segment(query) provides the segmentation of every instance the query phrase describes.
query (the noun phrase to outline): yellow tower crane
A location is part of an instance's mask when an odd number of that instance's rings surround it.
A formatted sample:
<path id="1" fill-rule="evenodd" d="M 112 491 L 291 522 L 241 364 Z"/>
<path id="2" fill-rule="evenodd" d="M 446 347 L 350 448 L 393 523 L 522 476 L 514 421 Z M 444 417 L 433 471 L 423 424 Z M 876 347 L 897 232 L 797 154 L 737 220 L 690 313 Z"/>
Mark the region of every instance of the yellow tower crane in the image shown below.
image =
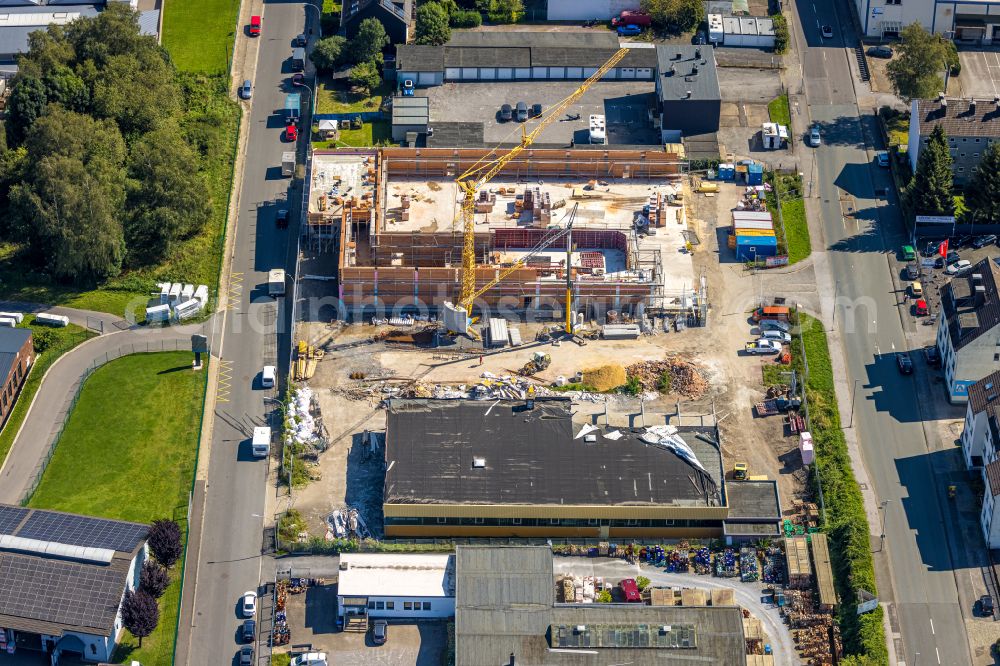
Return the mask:
<path id="1" fill-rule="evenodd" d="M 530 132 L 523 126 L 519 144 L 500 155 L 498 145 L 456 179 L 463 193 L 462 214 L 464 241 L 462 259 L 462 285 L 459 304 L 467 314 L 471 314 L 474 300 L 522 265 L 524 260 L 504 270 L 499 277 L 480 289 L 476 289 L 476 269 L 474 220 L 476 192 L 495 177 L 510 162 L 533 143 L 540 133 L 627 55 L 629 50 L 622 47 L 577 89 L 550 109 Z M 570 304 L 567 300 L 567 323 L 571 318 Z M 567 288 L 567 299 L 571 289 Z M 571 267 L 567 264 L 567 272 Z"/>

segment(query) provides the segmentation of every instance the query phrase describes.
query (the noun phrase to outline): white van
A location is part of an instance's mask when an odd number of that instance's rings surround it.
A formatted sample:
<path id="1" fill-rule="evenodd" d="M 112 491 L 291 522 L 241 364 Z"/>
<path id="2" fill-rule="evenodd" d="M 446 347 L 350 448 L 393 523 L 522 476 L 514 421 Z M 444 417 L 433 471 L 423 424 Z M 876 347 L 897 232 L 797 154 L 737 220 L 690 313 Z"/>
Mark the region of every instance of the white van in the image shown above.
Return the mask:
<path id="1" fill-rule="evenodd" d="M 263 388 L 271 388 L 275 386 L 276 372 L 276 366 L 265 365 L 263 368 L 261 375 L 261 384 Z"/>
<path id="2" fill-rule="evenodd" d="M 263 458 L 269 456 L 271 437 L 271 427 L 255 427 L 253 432 L 252 445 L 252 453 L 254 457 Z"/>
<path id="3" fill-rule="evenodd" d="M 291 662 L 291 666 L 328 666 L 327 656 L 326 653 L 320 652 L 311 652 L 292 658 Z"/>

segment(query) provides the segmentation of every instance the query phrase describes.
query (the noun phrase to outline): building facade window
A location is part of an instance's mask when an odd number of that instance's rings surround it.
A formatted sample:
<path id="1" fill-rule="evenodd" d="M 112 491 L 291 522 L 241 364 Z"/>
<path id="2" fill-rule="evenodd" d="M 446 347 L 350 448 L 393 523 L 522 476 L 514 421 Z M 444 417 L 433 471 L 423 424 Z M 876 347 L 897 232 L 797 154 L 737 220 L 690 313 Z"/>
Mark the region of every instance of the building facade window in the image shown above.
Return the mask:
<path id="1" fill-rule="evenodd" d="M 385 605 L 386 610 L 394 610 L 394 601 L 387 601 L 386 600 Z"/>
<path id="2" fill-rule="evenodd" d="M 376 606 L 375 602 L 373 601 L 369 601 L 368 604 L 368 609 L 371 610 L 375 610 Z"/>
<path id="3" fill-rule="evenodd" d="M 384 603 L 383 601 L 380 601 L 376 602 L 376 610 L 384 610 Z"/>
<path id="4" fill-rule="evenodd" d="M 423 603 L 422 601 L 423 611 L 430 611 L 431 609 L 431 602 L 427 601 L 424 601 Z"/>
<path id="5" fill-rule="evenodd" d="M 403 607 L 404 611 L 412 611 L 413 609 L 413 602 L 405 601 L 407 602 L 403 602 Z"/>

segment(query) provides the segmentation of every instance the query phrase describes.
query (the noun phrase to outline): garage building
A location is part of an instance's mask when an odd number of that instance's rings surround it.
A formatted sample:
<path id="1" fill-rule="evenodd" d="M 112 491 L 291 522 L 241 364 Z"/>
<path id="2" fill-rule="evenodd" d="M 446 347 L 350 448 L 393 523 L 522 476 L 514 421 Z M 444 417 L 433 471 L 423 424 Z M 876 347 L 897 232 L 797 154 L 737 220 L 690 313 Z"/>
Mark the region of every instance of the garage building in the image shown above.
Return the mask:
<path id="1" fill-rule="evenodd" d="M 393 98 L 391 121 L 392 127 L 392 137 L 394 141 L 403 141 L 408 133 L 427 134 L 429 119 L 429 100 L 425 97 L 405 97 L 401 96 Z"/>
<path id="2" fill-rule="evenodd" d="M 591 76 L 623 46 L 630 48 L 630 53 L 605 75 L 604 80 L 654 80 L 657 64 L 656 49 L 650 44 L 621 44 L 615 34 L 610 32 L 568 32 L 549 33 L 527 32 L 464 32 L 455 34 L 449 43 L 441 46 L 401 45 L 397 47 L 397 81 L 412 80 L 418 86 L 436 86 L 445 82 L 464 81 L 585 80 Z"/>

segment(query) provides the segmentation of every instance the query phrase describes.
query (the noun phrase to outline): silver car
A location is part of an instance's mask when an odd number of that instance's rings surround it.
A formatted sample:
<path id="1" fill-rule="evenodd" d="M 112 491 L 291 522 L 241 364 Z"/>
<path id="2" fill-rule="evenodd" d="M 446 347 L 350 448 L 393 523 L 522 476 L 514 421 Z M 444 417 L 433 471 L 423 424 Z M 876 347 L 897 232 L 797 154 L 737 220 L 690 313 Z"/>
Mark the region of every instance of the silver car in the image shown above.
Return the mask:
<path id="1" fill-rule="evenodd" d="M 239 89 L 239 97 L 242 99 L 247 100 L 251 99 L 252 93 L 252 84 L 249 79 L 245 80 Z"/>

